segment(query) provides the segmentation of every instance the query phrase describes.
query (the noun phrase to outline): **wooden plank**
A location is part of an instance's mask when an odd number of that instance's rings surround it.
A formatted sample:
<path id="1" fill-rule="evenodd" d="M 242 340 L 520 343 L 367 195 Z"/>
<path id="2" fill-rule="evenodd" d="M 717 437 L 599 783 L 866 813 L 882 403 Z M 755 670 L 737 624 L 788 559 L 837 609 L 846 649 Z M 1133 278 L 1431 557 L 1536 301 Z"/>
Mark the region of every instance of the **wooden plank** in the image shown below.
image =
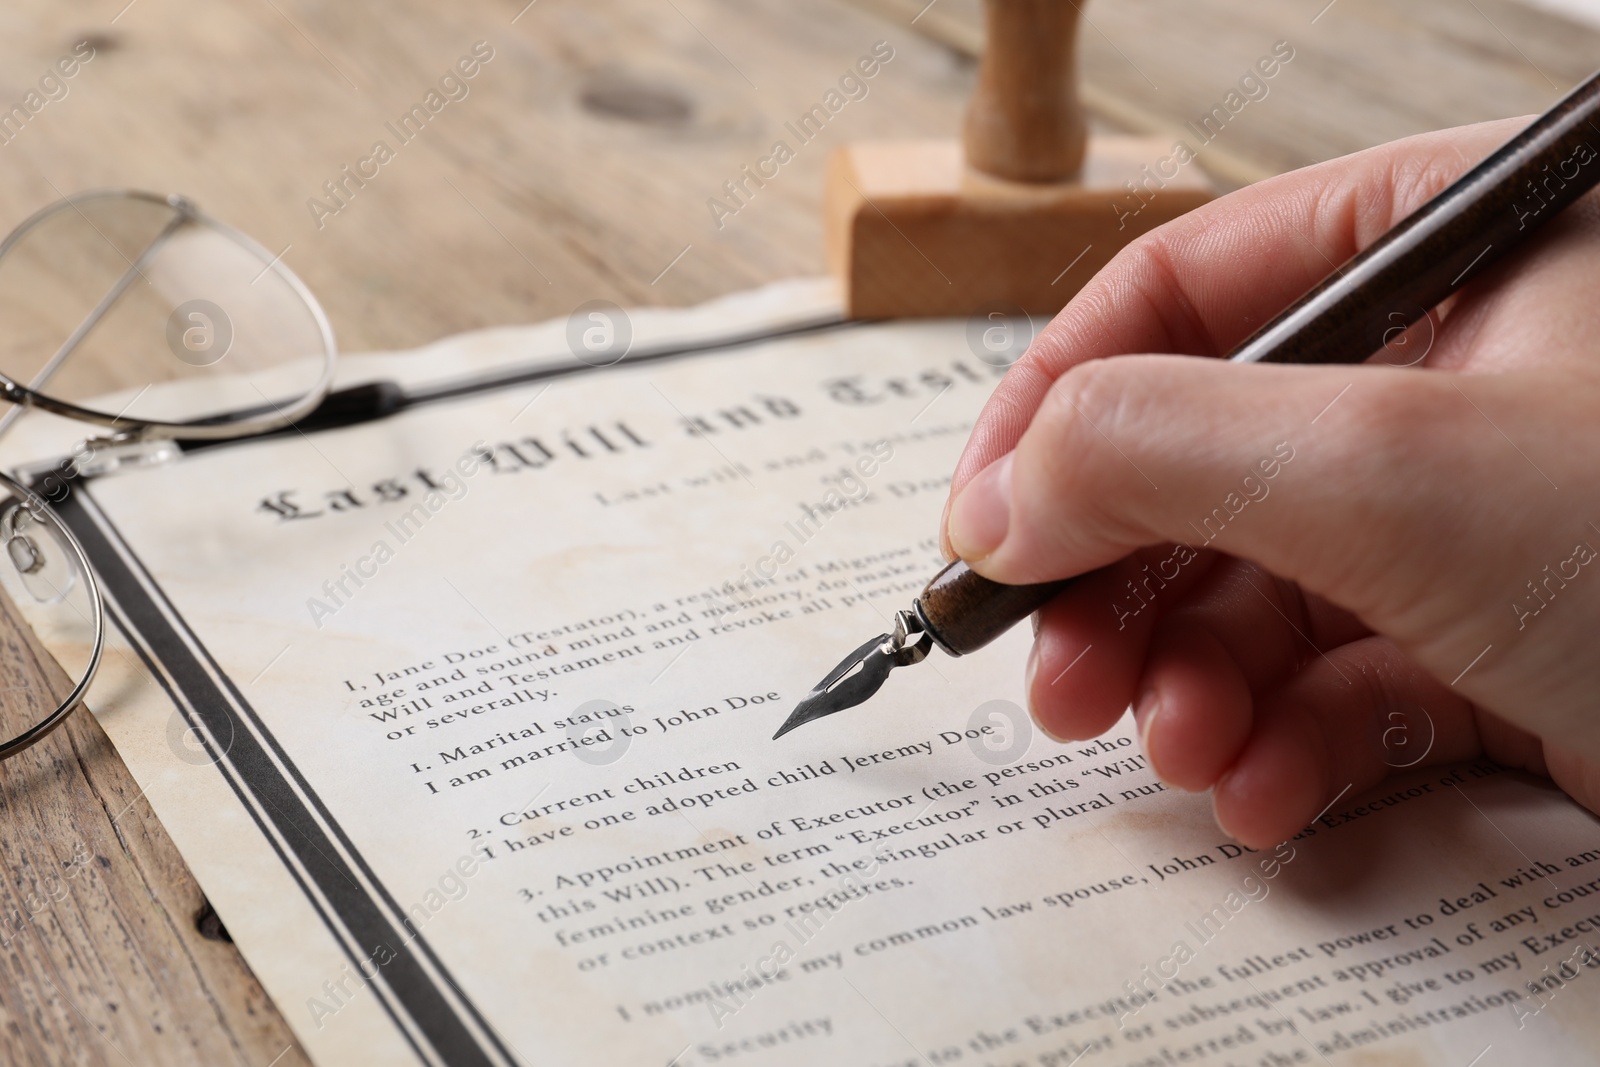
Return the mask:
<path id="1" fill-rule="evenodd" d="M 1411 0 L 1403 5 L 1374 0 L 1106 0 L 1083 5 L 1085 25 L 1080 37 L 1083 101 L 1092 114 L 1128 130 L 1186 138 L 1195 148 L 1200 142 L 1186 127 L 1224 99 L 1255 61 L 1281 39 L 1293 46 L 1296 57 L 1269 83 L 1266 97 L 1248 103 L 1202 152 L 1200 163 L 1224 182 L 1239 184 L 1412 134 L 1494 118 L 1539 113 L 1593 72 L 1600 49 L 1600 30 L 1512 0 Z M 916 19 L 915 27 L 964 54 L 976 55 L 982 46 L 981 0 L 943 0 Z M 856 0 L 905 26 L 925 8 L 919 0 Z"/>
<path id="2" fill-rule="evenodd" d="M 95 55 L 0 151 L 0 229 L 67 191 L 118 185 L 182 192 L 278 251 L 323 299 L 346 350 L 414 346 L 463 329 L 561 316 L 591 298 L 630 304 L 688 304 L 755 284 L 824 270 L 820 222 L 821 177 L 829 149 L 847 139 L 954 130 L 970 85 L 970 65 L 939 44 L 834 0 L 796 7 L 773 0 L 618 0 L 599 4 L 542 0 L 513 21 L 527 0 L 352 2 L 101 0 L 69 8 L 28 0 L 0 11 L 0 103 L 19 100 L 73 43 L 88 37 Z M 306 1062 L 282 1018 L 230 943 L 203 938 L 195 927 L 204 897 L 97 723 L 80 712 L 50 739 L 0 768 L 0 1063 L 294 1066 Z M 784 123 L 815 106 L 856 58 L 887 37 L 896 58 L 769 182 L 716 227 L 706 201 L 785 136 Z M 495 56 L 410 144 L 386 130 L 481 39 Z M 47 667 L 8 603 L 0 601 L 0 686 L 42 686 Z M 306 201 L 385 138 L 396 156 L 318 228 Z"/>
<path id="3" fill-rule="evenodd" d="M 202 936 L 197 920 L 206 906 L 200 890 L 97 722 L 80 711 L 47 740 L 9 760 L 0 774 L 0 856 L 7 874 L 0 888 L 0 1057 L 5 1063 L 139 1064 L 306 1064 L 285 1024 L 231 943 Z M 0 598 L 0 683 L 8 692 L 3 719 L 9 729 L 34 720 L 55 705 L 39 688 L 60 694 L 71 685 L 38 646 L 8 600 Z"/>
<path id="4" fill-rule="evenodd" d="M 98 53 L 71 82 L 67 99 L 48 105 L 3 152 L 9 165 L 0 170 L 0 225 L 9 226 L 60 190 L 122 184 L 182 192 L 284 256 L 325 303 L 346 350 L 407 347 L 463 329 L 563 315 L 592 298 L 622 304 L 683 305 L 763 282 L 824 271 L 819 222 L 822 175 L 828 150 L 850 138 L 942 135 L 956 128 L 970 84 L 970 64 L 914 32 L 833 0 L 793 7 L 774 0 L 576 3 L 542 0 L 511 23 L 527 0 L 318 4 L 305 0 L 239 0 L 200 6 L 175 0 L 138 0 L 111 28 L 104 25 L 128 0 L 96 0 Z M 796 142 L 783 125 L 819 103 L 859 56 L 887 37 L 897 56 L 810 144 L 718 228 L 706 203 L 781 138 Z M 91 21 L 66 21 L 31 0 L 38 17 L 0 16 L 0 101 L 17 98 Z M 495 56 L 413 141 L 402 144 L 388 129 L 481 39 Z M 383 139 L 395 157 L 319 227 L 306 204 Z"/>
<path id="5" fill-rule="evenodd" d="M 561 316 L 591 298 L 626 304 L 685 304 L 778 278 L 822 272 L 819 205 L 826 154 L 846 139 L 953 135 L 971 83 L 973 41 L 931 40 L 910 26 L 912 11 L 870 12 L 840 0 L 791 5 L 772 0 L 538 0 L 395 1 L 231 0 L 96 0 L 71 7 L 21 0 L 0 12 L 0 102 L 18 101 L 77 40 L 90 39 L 96 54 L 0 151 L 0 226 L 8 226 L 60 193 L 112 184 L 183 192 L 278 250 L 323 299 L 347 350 L 406 347 L 468 328 Z M 45 744 L 0 768 L 0 923 L 55 895 L 0 951 L 0 1061 L 32 1062 L 286 1065 L 305 1061 L 233 946 L 195 931 L 202 895 L 96 723 L 81 713 Z M 1393 10 L 1375 0 L 1341 0 L 1313 25 L 1314 4 L 1281 0 L 1117 0 L 1088 7 L 1086 99 L 1100 116 L 1139 132 L 1179 127 L 1280 36 L 1295 42 L 1297 60 L 1206 152 L 1214 172 L 1232 157 L 1238 181 L 1431 127 L 1539 109 L 1588 71 L 1597 35 L 1502 0 L 1418 0 Z M 786 136 L 784 123 L 820 102 L 849 64 L 881 38 L 894 44 L 896 59 L 811 142 L 717 225 L 706 202 Z M 496 56 L 409 144 L 385 131 L 479 40 L 491 42 Z M 319 227 L 306 202 L 387 137 L 396 156 Z M 41 685 L 44 675 L 8 605 L 0 605 L 0 655 L 7 684 Z M 916 24 L 959 28 L 970 0 L 943 0 Z"/>

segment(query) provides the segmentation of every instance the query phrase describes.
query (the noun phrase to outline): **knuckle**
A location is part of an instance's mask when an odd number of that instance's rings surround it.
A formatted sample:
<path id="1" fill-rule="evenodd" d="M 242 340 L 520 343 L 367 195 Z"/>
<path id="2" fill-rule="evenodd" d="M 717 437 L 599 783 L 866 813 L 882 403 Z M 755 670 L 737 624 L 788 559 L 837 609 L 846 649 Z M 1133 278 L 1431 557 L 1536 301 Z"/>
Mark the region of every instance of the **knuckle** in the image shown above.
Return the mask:
<path id="1" fill-rule="evenodd" d="M 1121 417 L 1123 404 L 1127 394 L 1125 366 L 1127 360 L 1111 359 L 1095 359 L 1077 365 L 1058 378 L 1049 391 L 1047 417 L 1066 431 L 1078 435 L 1097 436 L 1114 428 Z"/>
<path id="2" fill-rule="evenodd" d="M 1024 438 L 1021 458 L 1029 471 L 1029 481 L 1052 496 L 1055 510 L 1072 516 L 1072 526 L 1080 535 L 1105 536 L 1120 540 L 1126 533 L 1125 524 L 1113 513 L 1132 470 L 1126 457 L 1139 438 L 1129 431 L 1129 419 L 1134 418 L 1129 376 L 1133 358 L 1095 359 L 1078 365 L 1056 380 L 1048 392 L 1032 428 Z"/>
<path id="3" fill-rule="evenodd" d="M 1440 383 L 1434 380 L 1437 372 L 1409 370 L 1378 371 L 1388 380 L 1360 389 L 1360 396 L 1352 396 L 1351 425 L 1337 437 L 1342 446 L 1352 452 L 1348 460 L 1368 465 L 1380 456 L 1387 465 L 1401 459 L 1414 461 L 1428 458 L 1428 453 L 1439 443 L 1458 439 L 1453 428 L 1459 417 L 1458 404 L 1448 403 L 1448 398 L 1440 395 Z"/>

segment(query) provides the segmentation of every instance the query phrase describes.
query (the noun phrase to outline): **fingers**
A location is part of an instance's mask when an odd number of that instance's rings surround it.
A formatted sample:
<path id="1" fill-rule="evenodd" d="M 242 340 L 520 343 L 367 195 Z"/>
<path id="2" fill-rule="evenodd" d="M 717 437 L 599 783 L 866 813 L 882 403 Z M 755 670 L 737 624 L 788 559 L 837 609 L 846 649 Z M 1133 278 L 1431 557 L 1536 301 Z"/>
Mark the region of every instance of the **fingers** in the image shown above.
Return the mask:
<path id="1" fill-rule="evenodd" d="M 1397 770 L 1466 760 L 1482 752 L 1474 710 L 1467 700 L 1417 667 L 1387 639 L 1372 637 L 1348 644 L 1317 657 L 1261 702 L 1254 725 L 1236 760 L 1216 781 L 1213 805 L 1220 826 L 1244 844 L 1261 849 L 1290 838 L 1331 807 L 1335 816 L 1342 801 L 1352 801 Z"/>
<path id="2" fill-rule="evenodd" d="M 1579 377 L 1518 372 L 1474 376 L 1389 368 L 1244 365 L 1168 356 L 1128 356 L 1086 363 L 1061 376 L 1009 458 L 989 467 L 956 498 L 949 517 L 950 540 L 973 569 L 998 583 L 1023 584 L 1087 573 L 1149 546 L 1173 543 L 1189 553 L 1208 548 L 1247 560 L 1344 609 L 1369 628 L 1392 639 L 1440 679 L 1458 680 L 1471 699 L 1512 721 L 1600 760 L 1600 736 L 1592 696 L 1600 669 L 1581 636 L 1600 624 L 1600 584 L 1582 580 L 1600 542 L 1588 502 L 1600 497 L 1600 472 L 1589 459 L 1600 447 L 1593 411 L 1600 387 Z"/>
<path id="3" fill-rule="evenodd" d="M 1145 664 L 1135 714 L 1152 768 L 1167 784 L 1193 791 L 1209 788 L 1237 756 L 1253 725 L 1257 699 L 1279 686 L 1321 651 L 1369 636 L 1364 627 L 1348 615 L 1243 561 L 1224 559 L 1189 600 L 1161 620 Z"/>
<path id="4" fill-rule="evenodd" d="M 1170 550 L 1167 546 L 1109 569 L 1041 611 L 1029 691 L 1035 718 L 1057 739 L 1094 737 L 1113 725 L 1137 688 L 1140 736 L 1152 769 L 1168 785 L 1195 791 L 1216 787 L 1215 804 L 1222 827 L 1246 843 L 1259 848 L 1290 837 L 1333 803 L 1332 819 L 1395 771 L 1487 755 L 1503 765 L 1548 776 L 1591 811 L 1600 808 L 1600 766 L 1476 708 L 1457 690 L 1434 679 L 1389 642 L 1366 634 L 1359 621 L 1238 559 L 1202 556 L 1192 576 L 1179 577 L 1114 626 L 1107 602 L 1141 576 L 1148 584 L 1150 560 Z"/>
<path id="5" fill-rule="evenodd" d="M 1524 523 L 1556 506 L 1539 469 L 1484 421 L 1490 408 L 1527 419 L 1520 439 L 1541 449 L 1540 464 L 1564 464 L 1571 447 L 1540 444 L 1533 410 L 1552 411 L 1550 398 L 1523 390 L 1507 405 L 1492 390 L 1509 388 L 1506 377 L 1464 379 L 1479 398 L 1472 401 L 1453 375 L 1389 369 L 1238 365 L 1175 357 L 1127 357 L 1082 365 L 1060 379 L 1009 459 L 993 465 L 956 497 L 948 528 L 959 555 L 992 580 L 1017 585 L 1085 573 L 1151 544 L 1181 542 L 1246 558 L 1354 612 L 1370 626 L 1399 638 L 1455 640 L 1450 653 L 1473 655 L 1484 645 L 1463 619 L 1483 620 L 1483 605 L 1515 586 L 1515 568 L 1529 564 L 1505 549 L 1507 513 Z"/>
<path id="6" fill-rule="evenodd" d="M 1182 619 L 1164 630 L 1152 652 L 1150 666 L 1146 669 L 1134 707 L 1141 741 L 1152 770 L 1163 782 L 1190 792 L 1208 789 L 1233 762 L 1249 739 L 1254 723 L 1254 700 L 1248 675 L 1213 632 L 1189 619 Z"/>
<path id="7" fill-rule="evenodd" d="M 1134 696 L 1151 635 L 1164 613 L 1182 602 L 1183 595 L 1203 579 L 1215 556 L 1165 544 L 1136 554 L 1074 586 L 1040 611 L 1036 617 L 1036 635 L 1027 684 L 1027 700 L 1035 721 L 1045 733 L 1059 740 L 1087 739 L 1105 732 L 1120 718 Z"/>
<path id="8" fill-rule="evenodd" d="M 1350 369 L 1234 365 L 1174 357 L 1134 356 L 1088 363 L 1061 377 L 1014 451 L 984 471 L 954 500 L 949 521 L 950 540 L 960 556 L 989 578 L 1017 585 L 1091 571 L 1142 547 L 1166 541 L 1216 547 L 1256 560 L 1269 540 L 1309 531 L 1291 528 L 1309 500 L 1325 506 L 1380 465 L 1353 455 L 1345 472 L 1330 470 L 1325 456 L 1307 455 L 1307 442 L 1327 437 L 1315 425 L 1320 411 L 1353 390 Z M 1393 400 L 1400 392 L 1405 372 L 1366 370 L 1361 393 Z M 1289 506 L 1266 502 L 1276 488 L 1292 482 L 1297 490 Z M 1307 469 L 1335 479 L 1336 488 L 1304 476 Z M 1276 573 L 1294 579 L 1294 570 L 1273 566 Z"/>
<path id="9" fill-rule="evenodd" d="M 1349 615 L 1240 560 L 1203 553 L 1188 568 L 1177 567 L 1178 546 L 1161 546 L 1102 571 L 1040 612 L 1027 697 L 1036 722 L 1050 737 L 1087 740 L 1111 728 L 1131 701 L 1152 768 L 1166 784 L 1190 790 L 1208 789 L 1236 756 L 1252 724 L 1254 695 L 1273 690 L 1319 650 L 1367 636 L 1367 630 Z"/>
<path id="10" fill-rule="evenodd" d="M 1600 762 L 1585 758 L 1574 752 L 1546 747 L 1542 760 L 1547 765 L 1549 775 L 1561 789 L 1591 812 L 1600 814 Z"/>
<path id="11" fill-rule="evenodd" d="M 1348 257 L 1355 254 L 1493 150 L 1527 121 L 1512 119 L 1413 137 L 1265 181 L 1205 205 L 1133 242 L 1090 282 L 1046 328 L 997 389 L 978 421 L 952 480 L 952 500 L 976 473 L 1015 447 L 1052 383 L 1070 368 L 1088 360 L 1140 351 L 1215 356 L 1226 352 Z"/>
<path id="12" fill-rule="evenodd" d="M 1361 635 L 1359 623 L 1328 605 L 1309 602 L 1242 561 L 1223 559 L 1180 606 L 1164 615 L 1151 638 L 1151 651 L 1141 677 L 1140 736 L 1152 769 L 1166 784 L 1193 791 L 1217 787 L 1215 802 L 1222 827 L 1257 847 L 1283 840 L 1311 820 L 1303 815 L 1314 800 L 1318 814 L 1345 789 L 1347 802 L 1398 771 L 1486 755 L 1501 765 L 1548 777 L 1581 805 L 1600 813 L 1600 763 L 1536 736 L 1472 705 L 1459 691 L 1434 679 L 1387 640 Z M 1269 817 L 1274 809 L 1291 813 L 1275 820 Z M 1147 700 L 1150 693 L 1160 694 L 1154 709 Z"/>

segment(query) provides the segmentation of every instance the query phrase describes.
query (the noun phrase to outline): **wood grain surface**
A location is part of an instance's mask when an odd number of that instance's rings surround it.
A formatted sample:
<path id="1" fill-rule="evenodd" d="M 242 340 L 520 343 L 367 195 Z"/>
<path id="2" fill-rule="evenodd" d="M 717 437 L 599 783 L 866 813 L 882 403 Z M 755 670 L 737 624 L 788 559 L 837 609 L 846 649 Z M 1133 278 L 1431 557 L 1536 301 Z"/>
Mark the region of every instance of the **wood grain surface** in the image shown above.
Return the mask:
<path id="1" fill-rule="evenodd" d="M 278 251 L 324 301 L 345 350 L 409 347 L 464 329 L 558 317 L 591 300 L 679 306 L 771 280 L 823 271 L 819 200 L 827 152 L 848 139 L 951 136 L 960 126 L 979 36 L 975 0 L 943 0 L 919 14 L 925 0 L 534 0 L 344 0 L 87 0 L 72 6 L 17 0 L 0 11 L 0 112 L 23 99 L 82 40 L 94 51 L 57 96 L 0 137 L 0 228 L 66 192 L 112 185 L 185 193 Z M 284 1020 L 205 909 L 203 895 L 97 724 L 81 712 L 48 741 L 0 768 L 0 1063 L 286 1065 L 306 1062 Z M 1506 0 L 1335 0 L 1101 0 L 1084 8 L 1083 99 L 1099 120 L 1137 132 L 1172 132 L 1228 91 L 1248 65 L 1284 38 L 1298 51 L 1265 99 L 1251 102 L 1201 160 L 1234 184 L 1422 129 L 1542 109 L 1589 71 L 1600 35 Z M 723 187 L 769 151 L 787 121 L 815 106 L 878 40 L 891 42 L 895 59 L 768 183 L 733 202 Z M 387 131 L 481 40 L 494 57 L 404 145 Z M 50 668 L 6 604 L 0 604 L 0 680 L 8 686 L 46 686 Z M 394 157 L 337 203 L 323 189 L 387 140 Z"/>
<path id="2" fill-rule="evenodd" d="M 1185 136 L 1185 123 L 1197 120 L 1224 97 L 1277 40 L 1289 41 L 1297 56 L 1270 84 L 1265 98 L 1250 101 L 1201 156 L 1202 165 L 1223 182 L 1237 185 L 1412 134 L 1483 120 L 1540 113 L 1600 66 L 1600 30 L 1512 0 L 1242 0 L 1101 0 L 1084 4 L 1080 42 L 1081 100 L 1093 116 L 1127 131 Z M 853 0 L 891 20 L 909 22 L 963 54 L 976 56 L 983 46 L 982 0 Z"/>

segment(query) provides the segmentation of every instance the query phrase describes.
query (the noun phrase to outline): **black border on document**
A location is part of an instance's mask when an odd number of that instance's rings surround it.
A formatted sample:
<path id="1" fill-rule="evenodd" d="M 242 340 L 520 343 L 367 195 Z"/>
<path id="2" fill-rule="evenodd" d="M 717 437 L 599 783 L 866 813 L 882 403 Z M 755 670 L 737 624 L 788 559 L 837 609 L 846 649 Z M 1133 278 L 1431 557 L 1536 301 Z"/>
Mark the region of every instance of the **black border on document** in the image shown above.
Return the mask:
<path id="1" fill-rule="evenodd" d="M 100 581 L 109 614 L 195 735 L 352 965 L 363 975 L 394 1025 L 424 1064 L 454 1067 L 507 1067 L 523 1063 L 461 988 L 236 685 L 221 668 L 92 495 L 89 480 L 72 479 L 70 494 L 52 506 L 81 542 Z M 653 359 L 698 355 L 866 323 L 830 320 L 650 354 Z M 431 389 L 412 399 L 414 403 L 431 403 L 573 373 L 565 366 Z M 380 947 L 393 955 L 386 964 L 374 965 Z"/>

